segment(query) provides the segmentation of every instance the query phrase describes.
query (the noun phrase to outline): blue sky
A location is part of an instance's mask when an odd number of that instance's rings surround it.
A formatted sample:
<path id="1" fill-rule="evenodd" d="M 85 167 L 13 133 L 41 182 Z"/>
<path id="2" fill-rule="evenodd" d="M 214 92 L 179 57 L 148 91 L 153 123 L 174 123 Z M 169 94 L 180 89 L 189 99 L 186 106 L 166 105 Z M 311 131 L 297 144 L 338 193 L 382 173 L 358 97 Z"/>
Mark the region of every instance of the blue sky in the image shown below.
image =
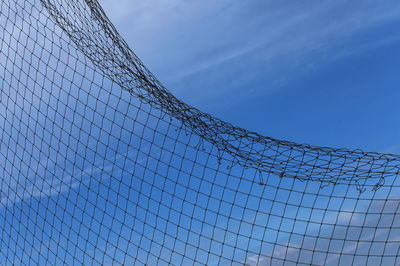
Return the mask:
<path id="1" fill-rule="evenodd" d="M 400 65 L 400 55 L 397 50 L 400 44 L 400 5 L 394 1 L 198 1 L 120 1 L 102 0 L 103 7 L 121 34 L 135 52 L 166 87 L 178 97 L 202 110 L 239 126 L 265 135 L 297 142 L 323 146 L 342 147 L 387 153 L 400 153 L 400 126 L 398 122 L 400 90 L 400 76 L 397 72 Z M 282 230 L 301 234 L 301 227 L 291 227 L 291 221 L 282 222 L 278 217 L 272 217 L 268 222 L 266 234 L 270 237 L 276 235 L 274 229 L 279 223 Z M 332 221 L 337 224 L 351 220 L 350 224 L 356 225 L 361 218 L 348 218 L 346 211 L 342 214 L 329 212 L 312 217 L 317 220 Z M 323 236 L 331 229 L 313 229 L 319 226 L 312 223 L 307 225 L 307 234 L 312 235 L 317 231 Z M 275 243 L 284 244 L 293 241 L 293 235 L 278 234 Z M 246 261 L 250 264 L 271 262 L 266 258 L 248 255 Z M 338 257 L 319 258 L 316 254 L 315 261 L 335 265 Z M 269 254 L 273 251 L 278 258 L 285 252 L 283 248 L 268 250 L 267 243 L 262 252 Z M 344 250 L 351 253 L 357 250 L 350 240 Z M 344 203 L 341 210 L 350 210 L 353 203 Z M 347 196 L 357 197 L 357 192 L 346 192 Z M 384 198 L 387 190 L 374 196 Z M 360 246 L 357 252 L 362 253 L 365 247 Z M 311 194 L 313 185 L 306 187 Z M 333 192 L 319 192 L 331 196 Z M 313 199 L 323 202 L 325 197 Z M 356 236 L 349 233 L 347 237 L 351 239 Z M 367 226 L 375 223 L 368 219 Z M 286 198 L 281 194 L 276 200 Z M 373 194 L 367 193 L 365 200 Z M 299 192 L 302 188 L 297 182 Z M 274 210 L 280 212 L 283 207 Z"/>
<path id="2" fill-rule="evenodd" d="M 144 1 L 124 0 L 120 1 L 102 0 L 103 8 L 131 47 L 163 84 L 177 96 L 202 110 L 247 129 L 278 138 L 324 146 L 345 147 L 392 153 L 400 152 L 398 115 L 400 108 L 398 104 L 400 77 L 397 73 L 400 57 L 396 50 L 400 42 L 399 24 L 400 20 L 400 5 L 394 1 L 223 1 Z"/>
<path id="3" fill-rule="evenodd" d="M 299 246 L 304 250 L 304 261 L 310 261 L 307 250 L 315 250 L 314 262 L 337 263 L 335 252 L 369 252 L 368 241 L 390 240 L 397 244 L 400 219 L 393 222 L 390 215 L 398 210 L 398 181 L 375 192 L 368 191 L 360 195 L 355 188 L 342 185 L 320 189 L 320 183 L 270 177 L 264 187 L 253 182 L 254 174 L 239 167 L 229 168 L 229 158 L 219 166 L 215 148 L 206 143 L 206 152 L 199 151 L 197 137 L 172 128 L 181 126 L 156 117 L 160 114 L 93 70 L 88 59 L 71 50 L 60 30 L 47 27 L 43 35 L 32 34 L 47 17 L 38 10 L 4 3 L 4 10 L 11 8 L 14 12 L 0 18 L 5 57 L 0 58 L 3 85 L 0 116 L 2 141 L 0 167 L 2 174 L 0 205 L 1 249 L 0 263 L 29 260 L 36 263 L 52 261 L 90 263 L 93 258 L 99 263 L 140 261 L 154 264 L 161 257 L 165 262 L 192 263 L 191 258 L 210 265 L 229 264 L 226 258 L 232 258 L 237 262 L 268 264 L 269 254 L 298 261 Z M 200 109 L 234 124 L 272 137 L 316 145 L 355 148 L 381 152 L 400 153 L 398 114 L 400 76 L 396 74 L 400 61 L 399 47 L 400 6 L 394 1 L 265 1 L 101 0 L 104 10 L 133 50 L 168 89 L 179 98 Z M 390 225 L 396 230 L 371 231 L 378 223 L 383 227 Z M 374 214 L 384 209 L 390 214 L 378 219 Z M 343 239 L 346 233 L 346 243 L 326 242 L 331 238 Z M 398 246 L 385 248 L 393 256 L 398 254 Z M 33 35 L 41 45 L 30 44 Z M 378 259 L 383 251 L 374 245 Z M 362 232 L 347 232 L 360 229 L 360 223 L 364 226 Z M 369 211 L 368 220 L 362 215 Z M 20 43 L 14 45 L 16 35 Z M 31 23 L 33 17 L 39 24 Z"/>

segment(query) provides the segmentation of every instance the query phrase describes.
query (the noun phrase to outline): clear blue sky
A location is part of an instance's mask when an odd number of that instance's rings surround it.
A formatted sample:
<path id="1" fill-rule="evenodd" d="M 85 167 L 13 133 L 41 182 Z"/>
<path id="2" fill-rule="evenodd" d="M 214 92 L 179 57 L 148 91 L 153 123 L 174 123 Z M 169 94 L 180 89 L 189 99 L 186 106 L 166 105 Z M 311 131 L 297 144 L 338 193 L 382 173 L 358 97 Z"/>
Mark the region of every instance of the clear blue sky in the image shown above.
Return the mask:
<path id="1" fill-rule="evenodd" d="M 183 151 L 171 152 L 167 144 L 160 150 L 151 138 L 156 118 L 147 119 L 147 132 L 139 121 L 146 121 L 148 105 L 138 111 L 137 100 L 99 75 L 92 80 L 92 70 L 81 64 L 76 68 L 87 75 L 86 79 L 74 73 L 64 64 L 57 65 L 57 71 L 74 82 L 55 77 L 50 63 L 71 56 L 65 46 L 59 56 L 56 45 L 51 56 L 48 46 L 38 59 L 43 47 L 24 45 L 31 22 L 28 18 L 38 16 L 25 8 L 21 19 L 26 23 L 13 31 L 4 31 L 4 47 L 8 47 L 14 34 L 20 38 L 21 44 L 0 60 L 6 82 L 1 92 L 0 117 L 2 142 L 0 168 L 3 174 L 0 215 L 2 256 L 0 262 L 16 262 L 31 259 L 36 263 L 52 261 L 57 254 L 59 260 L 70 264 L 74 258 L 85 265 L 94 257 L 99 262 L 109 263 L 113 259 L 123 261 L 126 254 L 143 262 L 156 262 L 157 256 L 149 257 L 147 251 L 178 264 L 188 262 L 178 252 L 212 265 L 230 263 L 219 259 L 234 257 L 236 261 L 256 262 L 260 253 L 284 258 L 285 246 L 312 248 L 303 235 L 331 238 L 333 229 L 343 239 L 343 232 L 365 219 L 358 213 L 379 211 L 383 206 L 393 212 L 399 206 L 393 201 L 382 202 L 389 192 L 383 189 L 375 193 L 380 200 L 370 205 L 367 191 L 356 207 L 354 201 L 344 202 L 343 196 L 358 196 L 358 191 L 336 191 L 332 186 L 321 192 L 319 183 L 271 177 L 267 187 L 250 182 L 239 167 L 229 170 L 216 165 L 216 161 L 199 156 L 194 164 L 190 159 L 197 150 L 187 153 L 186 164 L 178 160 Z M 179 98 L 201 110 L 234 124 L 267 136 L 315 145 L 352 148 L 391 153 L 400 153 L 400 126 L 398 122 L 400 91 L 400 77 L 397 73 L 400 65 L 400 5 L 395 1 L 329 1 L 135 0 L 100 0 L 106 13 L 133 50 L 168 89 Z M 349 233 L 345 247 L 339 243 L 331 244 L 331 251 L 357 250 L 350 238 L 358 236 Z M 378 239 L 386 233 L 389 239 L 399 242 L 396 231 L 378 233 L 366 231 L 366 239 Z M 51 46 L 52 34 L 60 35 L 50 27 L 43 36 L 36 36 L 38 42 Z M 324 257 L 328 251 L 322 251 L 313 258 L 318 262 L 337 262 L 336 256 Z M 35 56 L 39 66 L 48 70 L 40 72 L 33 61 L 28 63 L 30 53 Z M 375 220 L 371 217 L 364 225 L 372 227 Z M 390 217 L 381 219 L 383 225 L 391 224 Z M 324 242 L 318 245 L 319 250 L 326 248 Z M 13 66 L 28 70 L 16 72 Z M 395 254 L 396 246 L 386 250 Z M 10 21 L 8 27 L 21 22 Z M 75 67 L 72 57 L 68 64 Z M 204 174 L 204 159 L 208 164 Z M 165 123 L 157 129 L 165 130 Z M 19 10 L 9 16 L 18 16 Z M 370 249 L 364 246 L 358 252 Z"/>
<path id="2" fill-rule="evenodd" d="M 342 147 L 387 153 L 400 153 L 400 126 L 398 116 L 400 112 L 400 76 L 398 72 L 400 65 L 400 5 L 395 1 L 230 1 L 226 0 L 210 1 L 141 1 L 127 0 L 116 2 L 109 0 L 102 0 L 103 7 L 122 35 L 131 47 L 163 84 L 179 98 L 206 112 L 242 127 L 265 135 L 297 142 L 323 146 Z M 269 241 L 274 238 L 274 228 L 280 224 L 280 229 L 302 234 L 301 226 L 290 229 L 291 221 L 268 220 L 266 235 Z M 337 261 L 335 257 L 319 260 L 317 255 L 316 261 L 334 265 Z M 292 241 L 291 237 L 278 234 L 276 243 Z M 341 215 L 329 217 L 328 212 L 323 214 L 325 221 L 333 221 Z M 248 256 L 247 261 L 251 264 L 257 257 Z M 344 204 L 341 209 L 351 209 L 351 204 Z M 285 201 L 284 192 L 276 199 Z M 357 196 L 357 192 L 351 192 L 346 196 Z M 329 232 L 320 230 L 321 237 Z M 312 234 L 312 223 L 307 225 Z M 276 212 L 282 211 L 282 207 L 277 207 Z M 348 251 L 354 251 L 350 244 Z M 364 246 L 356 252 L 363 252 Z M 356 237 L 349 233 L 348 238 Z M 323 201 L 323 197 L 314 200 Z M 302 219 L 301 213 L 296 219 Z M 272 251 L 262 250 L 267 254 Z M 252 248 L 258 249 L 255 243 Z"/>
<path id="3" fill-rule="evenodd" d="M 356 148 L 367 150 L 392 153 L 400 153 L 400 127 L 398 122 L 400 91 L 400 76 L 398 70 L 400 63 L 400 54 L 397 50 L 400 43 L 400 5 L 395 1 L 259 1 L 255 0 L 243 1 L 214 0 L 210 1 L 189 1 L 123 0 L 119 1 L 101 0 L 104 9 L 131 47 L 165 86 L 180 98 L 204 111 L 208 112 L 234 124 L 269 136 L 317 145 Z"/>

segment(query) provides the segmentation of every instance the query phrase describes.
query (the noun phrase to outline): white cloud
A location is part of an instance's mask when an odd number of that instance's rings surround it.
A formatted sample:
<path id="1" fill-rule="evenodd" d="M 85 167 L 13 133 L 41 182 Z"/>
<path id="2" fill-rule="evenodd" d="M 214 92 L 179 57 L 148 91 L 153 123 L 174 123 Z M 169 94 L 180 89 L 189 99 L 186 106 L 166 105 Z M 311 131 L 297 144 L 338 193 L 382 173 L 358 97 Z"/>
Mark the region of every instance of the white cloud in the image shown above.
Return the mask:
<path id="1" fill-rule="evenodd" d="M 22 201 L 28 201 L 34 198 L 38 198 L 38 199 L 56 196 L 64 193 L 76 188 L 81 185 L 87 185 L 91 179 L 95 178 L 98 181 L 103 181 L 111 177 L 108 173 L 117 174 L 118 168 L 113 170 L 114 166 L 113 162 L 129 157 L 130 152 L 125 154 L 120 154 L 114 157 L 103 160 L 99 157 L 93 164 L 93 165 L 82 170 L 80 175 L 69 175 L 61 176 L 59 172 L 55 170 L 56 166 L 50 171 L 54 174 L 50 176 L 37 176 L 33 175 L 28 177 L 24 184 L 11 184 L 13 179 L 9 179 L 10 184 L 8 185 L 15 193 L 14 197 L 4 196 L 0 199 L 0 206 L 2 207 L 16 204 Z M 137 163 L 143 163 L 146 159 L 140 158 Z M 72 169 L 68 169 L 69 172 Z M 130 169 L 124 169 L 127 171 Z"/>
<path id="2" fill-rule="evenodd" d="M 338 1 L 288 2 L 262 1 L 250 1 L 229 3 L 229 1 L 197 1 L 125 0 L 121 1 L 101 0 L 105 10 L 132 47 L 156 75 L 174 92 L 198 90 L 198 87 L 191 88 L 186 85 L 169 87 L 168 83 L 175 85 L 180 83 L 185 77 L 202 72 L 203 80 L 218 79 L 225 79 L 235 74 L 235 82 L 246 83 L 255 78 L 252 72 L 271 78 L 271 83 L 266 85 L 285 83 L 291 77 L 318 68 L 321 63 L 328 63 L 333 60 L 359 52 L 359 48 L 366 49 L 374 45 L 375 41 L 360 47 L 344 46 L 338 49 L 337 45 L 343 45 L 356 33 L 363 32 L 398 18 L 400 14 L 400 6 L 395 6 L 392 1 L 377 2 L 373 1 L 356 2 Z M 203 94 L 212 94 L 228 88 L 207 88 L 205 84 Z M 292 72 L 294 66 L 298 70 Z M 227 81 L 227 86 L 232 85 Z"/>

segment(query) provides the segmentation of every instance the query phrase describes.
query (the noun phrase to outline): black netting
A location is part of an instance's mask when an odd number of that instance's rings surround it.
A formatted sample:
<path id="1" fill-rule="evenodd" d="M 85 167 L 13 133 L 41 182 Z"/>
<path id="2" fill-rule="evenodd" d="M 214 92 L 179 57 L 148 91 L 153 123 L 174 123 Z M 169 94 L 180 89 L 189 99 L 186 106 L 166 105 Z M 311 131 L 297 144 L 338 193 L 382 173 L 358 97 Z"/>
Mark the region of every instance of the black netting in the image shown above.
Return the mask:
<path id="1" fill-rule="evenodd" d="M 374 264 L 398 265 L 400 249 L 399 178 L 400 156 L 303 145 L 262 136 L 231 125 L 187 105 L 171 95 L 149 71 L 124 42 L 95 0 L 5 0 L 0 3 L 0 75 L 1 85 L 0 108 L 0 264 L 138 264 L 198 264 L 277 265 L 304 264 L 327 265 Z"/>

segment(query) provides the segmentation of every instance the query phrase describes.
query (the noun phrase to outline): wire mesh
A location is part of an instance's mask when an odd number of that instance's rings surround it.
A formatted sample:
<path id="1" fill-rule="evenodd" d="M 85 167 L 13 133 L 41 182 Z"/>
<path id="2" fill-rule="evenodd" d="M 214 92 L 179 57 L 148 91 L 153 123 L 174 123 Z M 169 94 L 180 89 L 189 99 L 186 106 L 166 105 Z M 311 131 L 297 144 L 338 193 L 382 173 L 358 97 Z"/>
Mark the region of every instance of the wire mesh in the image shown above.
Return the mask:
<path id="1" fill-rule="evenodd" d="M 0 108 L 0 229 L 0 264 L 122 264 L 153 265 L 159 264 L 254 265 L 326 265 L 375 264 L 398 265 L 400 249 L 399 179 L 400 156 L 298 144 L 266 137 L 229 124 L 193 108 L 174 97 L 151 73 L 129 48 L 95 0 L 9 0 L 0 2 L 0 75 L 1 85 Z"/>

